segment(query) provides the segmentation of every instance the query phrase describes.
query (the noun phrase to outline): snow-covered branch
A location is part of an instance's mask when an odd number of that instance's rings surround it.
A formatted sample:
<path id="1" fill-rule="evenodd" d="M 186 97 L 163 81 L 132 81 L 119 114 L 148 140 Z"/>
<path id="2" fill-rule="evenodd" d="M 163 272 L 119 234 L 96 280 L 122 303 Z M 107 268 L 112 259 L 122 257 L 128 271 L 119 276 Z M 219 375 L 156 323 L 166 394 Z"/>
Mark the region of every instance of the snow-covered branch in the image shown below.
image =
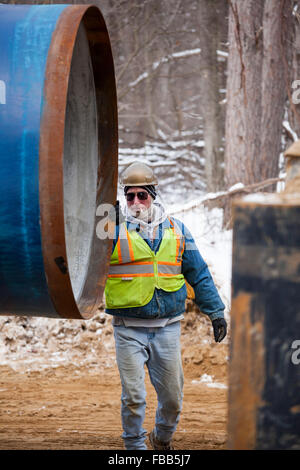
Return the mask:
<path id="1" fill-rule="evenodd" d="M 215 193 L 208 193 L 199 198 L 179 207 L 172 211 L 172 214 L 183 212 L 193 209 L 197 207 L 210 201 L 221 199 L 227 197 L 232 197 L 240 193 L 246 193 L 248 194 L 253 192 L 258 191 L 266 187 L 284 180 L 283 176 L 276 178 L 270 178 L 266 180 L 256 183 L 245 186 L 243 183 L 238 183 L 227 190 L 229 191 L 223 191 Z"/>
<path id="2" fill-rule="evenodd" d="M 127 91 L 128 91 L 149 77 L 154 72 L 163 64 L 168 62 L 174 59 L 178 59 L 185 58 L 197 55 L 200 55 L 202 49 L 198 48 L 186 50 L 175 52 L 166 56 L 161 58 L 160 60 L 155 62 L 150 66 L 150 70 L 144 72 L 138 76 L 135 80 L 131 81 L 128 85 Z M 217 50 L 217 54 L 219 57 L 226 58 L 228 57 L 228 53 L 223 51 Z M 122 96 L 126 93 L 123 91 Z"/>
<path id="3" fill-rule="evenodd" d="M 286 120 L 284 120 L 283 123 L 283 127 L 289 136 L 294 142 L 298 140 L 298 138 L 297 134 L 291 127 L 290 123 Z"/>

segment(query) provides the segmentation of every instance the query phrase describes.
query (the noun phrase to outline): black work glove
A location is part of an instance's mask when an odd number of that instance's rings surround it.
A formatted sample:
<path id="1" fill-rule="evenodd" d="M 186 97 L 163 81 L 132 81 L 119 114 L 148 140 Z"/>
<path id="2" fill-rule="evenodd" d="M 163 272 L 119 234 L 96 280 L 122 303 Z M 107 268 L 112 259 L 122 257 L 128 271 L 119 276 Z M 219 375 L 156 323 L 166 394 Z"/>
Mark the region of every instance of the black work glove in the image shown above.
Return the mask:
<path id="1" fill-rule="evenodd" d="M 119 217 L 120 214 L 119 201 L 117 200 L 114 207 L 115 207 L 116 219 L 116 225 L 118 226 L 120 222 Z"/>
<path id="2" fill-rule="evenodd" d="M 216 342 L 221 342 L 225 337 L 227 333 L 227 323 L 225 319 L 223 318 L 220 318 L 213 320 L 212 323 L 214 333 L 214 337 Z"/>

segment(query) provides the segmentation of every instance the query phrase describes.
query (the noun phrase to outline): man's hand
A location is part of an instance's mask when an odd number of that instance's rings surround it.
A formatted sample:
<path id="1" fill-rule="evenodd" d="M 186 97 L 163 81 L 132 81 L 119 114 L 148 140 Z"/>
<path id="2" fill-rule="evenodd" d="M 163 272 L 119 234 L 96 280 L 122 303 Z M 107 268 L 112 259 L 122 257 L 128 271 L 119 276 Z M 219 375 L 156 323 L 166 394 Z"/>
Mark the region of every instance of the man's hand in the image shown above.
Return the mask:
<path id="1" fill-rule="evenodd" d="M 213 320 L 212 323 L 214 333 L 214 337 L 216 342 L 221 342 L 225 337 L 227 333 L 227 323 L 225 319 L 223 318 L 220 318 Z"/>

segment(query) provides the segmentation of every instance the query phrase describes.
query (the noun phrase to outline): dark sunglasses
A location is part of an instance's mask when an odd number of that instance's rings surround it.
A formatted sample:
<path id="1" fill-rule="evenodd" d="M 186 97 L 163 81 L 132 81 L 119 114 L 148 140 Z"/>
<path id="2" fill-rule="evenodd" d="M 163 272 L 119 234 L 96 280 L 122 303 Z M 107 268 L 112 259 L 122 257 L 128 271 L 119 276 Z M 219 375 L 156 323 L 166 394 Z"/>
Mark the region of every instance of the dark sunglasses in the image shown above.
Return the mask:
<path id="1" fill-rule="evenodd" d="M 147 200 L 148 198 L 148 193 L 146 192 L 139 192 L 135 193 L 127 193 L 126 196 L 127 201 L 131 202 L 134 201 L 135 196 L 137 195 L 138 199 L 142 201 Z"/>

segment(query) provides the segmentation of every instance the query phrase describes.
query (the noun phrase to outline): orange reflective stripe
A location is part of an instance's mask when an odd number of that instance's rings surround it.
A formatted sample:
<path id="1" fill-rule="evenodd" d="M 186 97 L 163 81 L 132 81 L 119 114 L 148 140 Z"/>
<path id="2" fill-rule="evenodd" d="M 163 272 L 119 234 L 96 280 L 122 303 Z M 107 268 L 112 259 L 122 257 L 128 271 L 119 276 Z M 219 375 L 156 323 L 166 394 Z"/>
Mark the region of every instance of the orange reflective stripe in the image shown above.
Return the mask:
<path id="1" fill-rule="evenodd" d="M 158 276 L 161 277 L 174 277 L 174 274 L 172 273 L 158 273 Z M 180 274 L 179 272 L 178 274 Z"/>
<path id="2" fill-rule="evenodd" d="M 175 262 L 159 261 L 156 263 L 159 265 L 172 265 L 176 266 L 181 265 L 181 263 L 177 261 Z"/>
<path id="3" fill-rule="evenodd" d="M 181 230 L 176 222 L 172 223 L 174 234 L 176 238 L 177 242 L 176 247 L 176 260 L 179 262 L 181 262 L 185 244 L 185 239 Z"/>
<path id="4" fill-rule="evenodd" d="M 172 221 L 170 217 L 168 217 L 170 224 L 172 228 L 174 227 L 174 223 Z"/>
<path id="5" fill-rule="evenodd" d="M 130 257 L 132 262 L 133 260 L 134 262 L 134 254 L 132 246 L 132 244 L 129 234 L 128 230 L 126 230 L 127 234 L 128 245 Z"/>

